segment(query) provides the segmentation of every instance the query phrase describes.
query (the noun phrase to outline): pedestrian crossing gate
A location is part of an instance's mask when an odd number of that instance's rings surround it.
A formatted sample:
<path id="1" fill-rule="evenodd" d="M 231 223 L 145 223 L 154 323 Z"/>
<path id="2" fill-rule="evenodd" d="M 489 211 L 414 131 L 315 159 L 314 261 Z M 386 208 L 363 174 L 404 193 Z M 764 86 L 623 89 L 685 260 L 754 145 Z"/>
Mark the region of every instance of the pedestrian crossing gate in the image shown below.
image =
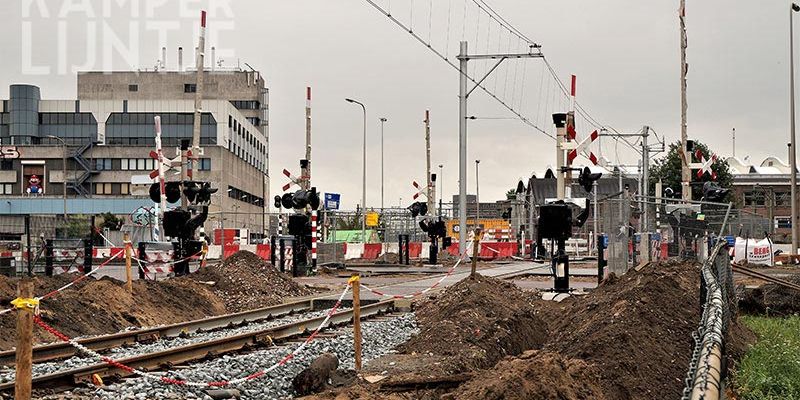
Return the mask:
<path id="1" fill-rule="evenodd" d="M 85 274 L 92 270 L 92 261 L 93 245 L 91 240 L 87 239 L 65 238 L 55 238 L 45 240 L 45 275 L 52 276 L 55 274 L 79 272 Z"/>

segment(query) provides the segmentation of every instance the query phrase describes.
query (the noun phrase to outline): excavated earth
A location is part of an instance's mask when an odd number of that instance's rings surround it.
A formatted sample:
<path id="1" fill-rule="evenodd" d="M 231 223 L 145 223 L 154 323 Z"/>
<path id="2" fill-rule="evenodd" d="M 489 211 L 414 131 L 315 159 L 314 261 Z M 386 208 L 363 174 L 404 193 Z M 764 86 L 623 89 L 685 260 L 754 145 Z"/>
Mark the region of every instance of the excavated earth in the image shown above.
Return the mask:
<path id="1" fill-rule="evenodd" d="M 87 279 L 42 302 L 40 307 L 42 320 L 71 337 L 107 334 L 133 327 L 144 327 L 182 322 L 232 312 L 278 304 L 286 297 L 307 295 L 313 292 L 299 285 L 252 253 L 241 250 L 221 263 L 184 277 L 155 281 L 134 280 L 132 293 L 128 293 L 122 282 L 105 277 L 97 280 Z M 50 277 L 33 277 L 35 294 L 40 296 L 58 288 L 78 277 L 74 274 L 63 274 Z M 16 296 L 17 279 L 0 276 L 0 308 L 5 310 Z M 0 315 L 0 332 L 14 332 L 16 321 L 15 313 Z M 13 348 L 15 335 L 0 335 L 0 351 Z M 38 343 L 55 341 L 53 336 L 36 328 L 34 337 Z"/>
<path id="2" fill-rule="evenodd" d="M 692 263 L 660 262 L 606 281 L 588 294 L 569 298 L 559 303 L 542 301 L 506 282 L 484 277 L 474 280 L 466 279 L 419 306 L 416 312 L 421 332 L 399 348 L 399 353 L 385 356 L 368 364 L 363 374 L 365 380 L 340 391 L 325 392 L 310 398 L 342 400 L 364 398 L 413 399 L 563 399 L 567 400 L 600 399 L 680 398 L 693 347 L 692 333 L 700 322 L 699 268 Z M 754 340 L 752 332 L 735 321 L 731 325 L 726 349 L 734 362 Z"/>

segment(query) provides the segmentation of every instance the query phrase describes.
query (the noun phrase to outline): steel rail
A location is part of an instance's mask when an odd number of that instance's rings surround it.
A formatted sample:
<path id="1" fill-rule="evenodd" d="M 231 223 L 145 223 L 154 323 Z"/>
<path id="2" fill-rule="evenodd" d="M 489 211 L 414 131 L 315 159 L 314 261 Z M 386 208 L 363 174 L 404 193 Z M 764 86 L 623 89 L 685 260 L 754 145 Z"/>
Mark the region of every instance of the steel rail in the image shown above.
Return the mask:
<path id="1" fill-rule="evenodd" d="M 733 271 L 750 277 L 759 279 L 782 286 L 797 290 L 800 290 L 800 285 L 789 282 L 776 277 L 771 276 L 751 269 L 736 265 L 737 264 L 732 264 L 732 269 Z"/>
<path id="2" fill-rule="evenodd" d="M 222 354 L 246 349 L 258 346 L 271 346 L 276 342 L 290 339 L 307 334 L 318 326 L 326 317 L 320 316 L 257 331 L 248 332 L 189 345 L 176 347 L 161 351 L 115 360 L 124 365 L 141 370 L 152 370 L 204 359 Z M 92 365 L 35 377 L 32 381 L 35 390 L 65 390 L 84 383 L 91 383 L 93 375 L 118 378 L 131 375 L 131 373 L 108 364 L 100 362 Z M 392 311 L 394 307 L 394 300 L 388 300 L 361 307 L 361 320 Z M 331 316 L 329 324 L 322 329 L 352 323 L 353 309 L 335 313 Z M 15 382 L 0 383 L 0 393 L 7 393 L 13 391 Z"/>
<path id="3" fill-rule="evenodd" d="M 121 346 L 144 342 L 153 341 L 158 339 L 178 336 L 182 334 L 219 329 L 272 318 L 297 312 L 309 311 L 313 309 L 313 299 L 309 299 L 230 314 L 225 314 L 202 319 L 136 330 L 126 331 L 105 335 L 86 338 L 78 340 L 79 343 L 93 350 L 100 351 Z M 76 354 L 77 350 L 68 343 L 59 342 L 33 347 L 33 362 L 37 363 L 70 357 Z M 0 351 L 0 365 L 15 365 L 15 350 Z"/>

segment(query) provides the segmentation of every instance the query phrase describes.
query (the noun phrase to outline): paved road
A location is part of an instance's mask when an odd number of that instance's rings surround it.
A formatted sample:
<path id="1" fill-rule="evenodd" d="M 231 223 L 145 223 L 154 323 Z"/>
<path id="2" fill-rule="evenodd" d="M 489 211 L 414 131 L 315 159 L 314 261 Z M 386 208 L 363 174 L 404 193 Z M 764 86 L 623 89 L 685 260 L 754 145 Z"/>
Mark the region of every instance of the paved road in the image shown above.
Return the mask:
<path id="1" fill-rule="evenodd" d="M 525 275 L 531 272 L 547 268 L 544 264 L 526 261 L 503 263 L 496 266 L 479 270 L 480 274 L 493 277 L 509 277 L 519 275 Z M 382 293 L 391 294 L 404 295 L 414 293 L 430 287 L 442 278 L 442 274 L 411 281 L 400 282 L 384 286 L 379 289 Z M 438 287 L 441 288 L 449 286 L 463 279 L 469 275 L 470 271 L 470 266 L 459 266 L 453 274 L 445 278 Z M 384 298 L 367 291 L 362 290 L 361 298 L 365 300 L 379 300 Z M 345 299 L 353 299 L 349 292 Z M 333 295 L 329 298 L 338 298 L 338 295 Z"/>

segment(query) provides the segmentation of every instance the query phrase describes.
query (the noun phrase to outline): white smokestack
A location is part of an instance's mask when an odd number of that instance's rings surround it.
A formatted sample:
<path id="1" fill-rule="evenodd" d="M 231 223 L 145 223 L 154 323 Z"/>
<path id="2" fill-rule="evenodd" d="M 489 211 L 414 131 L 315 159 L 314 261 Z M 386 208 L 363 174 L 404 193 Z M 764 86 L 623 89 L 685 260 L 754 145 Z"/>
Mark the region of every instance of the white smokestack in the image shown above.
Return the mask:
<path id="1" fill-rule="evenodd" d="M 182 47 L 179 47 L 178 50 L 178 71 L 183 71 L 183 51 Z"/>
<path id="2" fill-rule="evenodd" d="M 162 47 L 162 56 L 161 63 L 162 69 L 166 69 L 166 59 L 167 55 L 166 51 L 166 47 Z"/>

